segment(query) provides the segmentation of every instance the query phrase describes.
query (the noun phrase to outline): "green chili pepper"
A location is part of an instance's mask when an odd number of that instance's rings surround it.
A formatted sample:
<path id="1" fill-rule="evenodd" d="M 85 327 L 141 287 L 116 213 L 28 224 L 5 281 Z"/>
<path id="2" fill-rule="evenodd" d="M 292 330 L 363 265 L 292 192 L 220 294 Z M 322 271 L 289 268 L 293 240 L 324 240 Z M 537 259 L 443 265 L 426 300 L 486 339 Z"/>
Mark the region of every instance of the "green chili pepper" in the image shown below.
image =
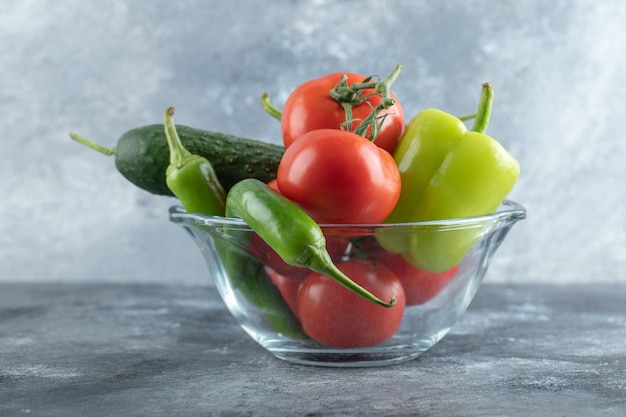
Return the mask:
<path id="1" fill-rule="evenodd" d="M 173 121 L 174 108 L 168 108 L 164 115 L 164 126 L 170 153 L 170 163 L 166 172 L 166 183 L 188 212 L 221 216 L 225 213 L 226 194 L 219 181 L 211 164 L 206 158 L 192 154 L 182 145 Z M 299 324 L 280 295 L 278 289 L 264 276 L 263 265 L 259 262 L 254 262 L 244 250 L 224 240 L 224 236 L 214 236 L 213 244 L 221 259 L 228 278 L 248 300 L 256 306 L 275 331 L 296 338 L 305 339 Z M 205 235 L 189 229 L 195 239 L 205 239 Z M 214 235 L 213 230 L 202 225 L 193 225 L 197 228 Z"/>
<path id="2" fill-rule="evenodd" d="M 333 262 L 326 249 L 326 243 L 324 235 L 320 227 L 310 216 L 294 203 L 272 189 L 264 183 L 250 177 L 239 182 L 230 189 L 226 201 L 226 216 L 230 217 L 234 216 L 239 217 L 243 220 L 271 247 L 278 253 L 285 262 L 293 266 L 304 267 L 327 275 L 348 289 L 370 301 L 385 307 L 390 307 L 396 304 L 395 297 L 387 302 L 383 301 L 353 281 L 339 270 Z"/>
<path id="3" fill-rule="evenodd" d="M 179 200 L 185 209 L 190 212 L 220 216 L 224 216 L 226 194 L 211 164 L 206 158 L 191 154 L 183 145 L 178 134 L 173 120 L 174 108 L 170 107 L 164 112 L 164 128 L 170 152 L 170 164 L 166 171 L 166 182 L 168 187 Z"/>
<path id="4" fill-rule="evenodd" d="M 216 269 L 219 276 L 214 276 L 215 280 L 227 280 L 232 288 L 236 290 L 248 302 L 255 306 L 273 330 L 281 334 L 298 339 L 305 340 L 309 339 L 302 331 L 300 324 L 281 295 L 279 289 L 274 285 L 266 274 L 263 263 L 251 257 L 245 244 L 239 237 L 251 235 L 249 231 L 238 237 L 235 236 L 238 232 L 223 225 L 219 219 L 215 225 L 210 218 L 207 222 L 195 222 L 183 223 L 182 225 L 198 243 L 200 247 L 209 246 L 214 248 L 222 268 L 215 268 L 214 264 L 217 260 L 208 260 L 210 270 Z"/>
<path id="5" fill-rule="evenodd" d="M 303 333 L 300 324 L 276 287 L 267 276 L 263 264 L 259 261 L 251 258 L 244 247 L 239 246 L 240 242 L 231 241 L 229 234 L 237 233 L 230 230 L 217 231 L 212 229 L 208 232 L 214 235 L 214 244 L 222 262 L 226 276 L 232 287 L 237 289 L 247 300 L 254 305 L 274 330 L 280 333 L 297 339 L 308 340 L 307 336 Z"/>
<path id="6" fill-rule="evenodd" d="M 385 223 L 430 221 L 483 215 L 495 211 L 515 184 L 519 176 L 519 164 L 496 140 L 484 134 L 489 121 L 493 99 L 492 84 L 484 83 L 472 131 L 468 131 L 461 119 L 435 109 L 428 109 L 421 112 L 410 122 L 401 139 L 394 157 L 401 173 L 402 189 L 399 202 Z M 413 236 L 399 237 L 390 234 L 381 237 L 380 242 L 387 249 L 404 255 L 407 260 L 414 265 L 435 272 L 439 272 L 454 267 L 483 235 L 484 231 L 469 226 L 467 230 L 449 230 L 433 229 Z"/>

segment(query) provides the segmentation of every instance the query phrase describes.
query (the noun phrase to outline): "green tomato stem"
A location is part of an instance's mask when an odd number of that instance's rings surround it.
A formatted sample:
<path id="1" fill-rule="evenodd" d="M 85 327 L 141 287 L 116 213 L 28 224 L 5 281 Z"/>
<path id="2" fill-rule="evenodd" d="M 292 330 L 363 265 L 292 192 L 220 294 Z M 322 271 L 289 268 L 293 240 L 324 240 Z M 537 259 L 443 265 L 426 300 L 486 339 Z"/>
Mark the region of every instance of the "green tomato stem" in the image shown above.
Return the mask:
<path id="1" fill-rule="evenodd" d="M 282 111 L 277 108 L 270 103 L 270 97 L 269 93 L 265 92 L 264 92 L 261 97 L 261 103 L 264 110 L 271 116 L 280 121 L 282 117 Z"/>
<path id="2" fill-rule="evenodd" d="M 355 106 L 364 102 L 366 98 L 360 94 L 360 91 L 369 88 L 375 88 L 375 83 L 366 82 L 356 83 L 350 86 L 347 83 L 348 77 L 344 73 L 341 77 L 337 85 L 330 91 L 330 95 L 345 107 L 345 105 Z"/>
<path id="3" fill-rule="evenodd" d="M 390 107 L 395 104 L 395 100 L 391 96 L 391 87 L 398 77 L 403 68 L 402 65 L 398 64 L 387 78 L 381 82 L 377 83 L 375 88 L 378 93 L 382 94 L 382 99 L 381 104 L 382 108 L 386 109 Z"/>
<path id="4" fill-rule="evenodd" d="M 389 108 L 395 104 L 396 100 L 391 97 L 391 86 L 396 80 L 403 68 L 399 63 L 387 78 L 378 82 L 371 82 L 371 77 L 366 78 L 363 82 L 353 84 L 348 87 L 347 80 L 347 75 L 343 75 L 338 83 L 330 92 L 331 97 L 338 101 L 345 111 L 345 122 L 340 126 L 344 130 L 352 132 L 364 138 L 371 126 L 370 135 L 368 139 L 374 142 L 378 134 L 384 121 L 385 117 L 379 117 L 379 113 L 383 110 Z M 381 95 L 381 101 L 377 107 L 372 107 L 369 115 L 361 121 L 358 127 L 353 130 L 352 127 L 355 121 L 352 114 L 352 108 L 365 102 L 369 98 L 376 95 Z M 361 94 L 362 90 L 372 89 L 376 92 L 368 94 Z"/>
<path id="5" fill-rule="evenodd" d="M 487 82 L 482 85 L 482 89 L 480 97 L 477 111 L 472 129 L 473 132 L 484 133 L 486 132 L 489 123 L 492 107 L 494 94 L 493 93 L 493 88 L 491 83 Z"/>
<path id="6" fill-rule="evenodd" d="M 113 155 L 115 152 L 115 147 L 107 148 L 102 146 L 83 137 L 79 135 L 74 133 L 70 133 L 69 136 L 74 140 L 82 144 L 103 154 L 109 156 Z"/>

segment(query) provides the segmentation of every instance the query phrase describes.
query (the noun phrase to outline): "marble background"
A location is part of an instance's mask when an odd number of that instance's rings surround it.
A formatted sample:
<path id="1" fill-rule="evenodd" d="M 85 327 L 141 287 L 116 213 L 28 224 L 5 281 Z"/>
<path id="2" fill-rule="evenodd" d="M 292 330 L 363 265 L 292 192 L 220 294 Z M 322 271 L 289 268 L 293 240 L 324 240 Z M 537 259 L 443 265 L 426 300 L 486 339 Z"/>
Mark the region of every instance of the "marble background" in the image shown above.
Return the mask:
<path id="1" fill-rule="evenodd" d="M 190 0 L 102 1 L 3 0 L 0 6 L 0 158 L 0 281 L 111 281 L 207 283 L 205 264 L 193 242 L 167 219 L 167 210 L 176 200 L 151 195 L 127 182 L 115 169 L 113 160 L 70 141 L 68 132 L 75 131 L 110 147 L 124 131 L 137 126 L 160 122 L 165 107 L 176 106 L 177 123 L 280 143 L 279 124 L 260 109 L 259 95 L 266 90 L 279 108 L 293 88 L 305 80 L 338 70 L 386 75 L 397 62 L 405 67 L 394 88 L 409 116 L 428 106 L 456 114 L 470 113 L 475 107 L 481 83 L 492 81 L 496 96 L 489 134 L 503 143 L 520 162 L 523 174 L 510 197 L 528 207 L 528 219 L 516 225 L 497 255 L 486 279 L 491 282 L 626 282 L 626 177 L 624 125 L 626 118 L 626 3 L 619 0 L 593 1 L 524 1 L 452 0 L 447 2 L 402 0 L 332 1 L 328 0 L 259 2 L 251 0 L 228 2 Z"/>

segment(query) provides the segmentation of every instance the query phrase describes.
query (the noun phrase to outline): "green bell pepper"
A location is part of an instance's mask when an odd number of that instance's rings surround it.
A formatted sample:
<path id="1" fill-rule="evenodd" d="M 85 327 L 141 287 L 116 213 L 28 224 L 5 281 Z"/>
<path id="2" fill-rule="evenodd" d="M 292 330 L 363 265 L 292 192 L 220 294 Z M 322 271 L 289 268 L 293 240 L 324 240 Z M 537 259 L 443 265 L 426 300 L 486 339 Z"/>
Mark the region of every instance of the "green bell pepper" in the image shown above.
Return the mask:
<path id="1" fill-rule="evenodd" d="M 384 223 L 419 222 L 477 216 L 491 213 L 496 210 L 513 187 L 519 176 L 519 164 L 500 143 L 485 134 L 489 120 L 493 99 L 492 84 L 486 83 L 483 87 L 474 125 L 470 132 L 459 118 L 435 109 L 427 109 L 419 113 L 408 125 L 394 154 L 401 175 L 402 189 L 399 201 Z M 468 225 L 466 229 L 456 230 L 428 227 L 411 236 L 382 235 L 379 240 L 382 246 L 395 253 L 402 253 L 406 260 L 415 266 L 434 272 L 440 272 L 454 267 L 485 234 L 481 227 Z"/>

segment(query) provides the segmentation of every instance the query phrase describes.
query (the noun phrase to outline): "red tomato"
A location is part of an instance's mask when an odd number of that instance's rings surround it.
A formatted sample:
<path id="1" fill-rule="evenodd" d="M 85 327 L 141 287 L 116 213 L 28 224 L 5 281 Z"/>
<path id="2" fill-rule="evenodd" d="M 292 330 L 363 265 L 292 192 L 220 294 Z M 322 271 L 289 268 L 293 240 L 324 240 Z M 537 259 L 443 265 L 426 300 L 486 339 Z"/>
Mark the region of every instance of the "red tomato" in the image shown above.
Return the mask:
<path id="1" fill-rule="evenodd" d="M 340 80 L 344 73 L 333 73 L 304 83 L 295 89 L 288 98 L 282 110 L 281 123 L 281 129 L 285 147 L 287 148 L 302 135 L 307 132 L 318 129 L 340 129 L 341 124 L 346 120 L 345 111 L 339 102 L 330 96 L 330 92 Z M 380 112 L 379 116 L 386 115 L 380 131 L 375 141 L 376 145 L 393 154 L 403 132 L 405 124 L 405 116 L 400 104 L 397 100 L 394 105 L 387 109 Z M 352 108 L 354 122 L 351 130 L 353 130 L 371 113 L 372 109 L 379 105 L 381 100 L 380 95 L 373 95 L 364 102 Z M 366 77 L 362 75 L 351 73 L 345 73 L 348 77 L 348 85 L 362 82 Z M 375 92 L 371 89 L 363 90 L 363 94 L 369 94 Z M 366 137 L 370 137 L 371 129 L 368 129 Z"/>
<path id="2" fill-rule="evenodd" d="M 271 268 L 266 266 L 265 269 L 266 273 L 270 279 L 278 289 L 282 297 L 297 319 L 297 313 L 296 302 L 298 290 L 304 278 L 292 277 L 280 274 Z"/>
<path id="3" fill-rule="evenodd" d="M 414 267 L 405 260 L 402 255 L 389 252 L 381 248 L 378 248 L 370 253 L 371 259 L 384 265 L 390 269 L 401 281 L 405 291 L 407 306 L 423 304 L 430 300 L 442 291 L 456 275 L 460 265 L 439 273 L 436 273 Z"/>
<path id="4" fill-rule="evenodd" d="M 382 307 L 357 295 L 339 284 L 334 280 L 322 274 L 314 272 L 307 276 L 301 285 L 297 295 L 297 310 L 304 332 L 313 339 L 329 347 L 344 348 L 356 348 L 372 346 L 382 342 L 395 334 L 400 325 L 405 305 L 405 294 L 399 279 L 387 268 L 380 264 L 376 265 L 366 260 L 352 260 L 336 264 L 338 268 L 357 283 L 383 300 L 396 296 L 397 304 L 389 308 Z"/>
<path id="5" fill-rule="evenodd" d="M 279 164 L 277 174 L 278 185 L 281 193 L 296 203 L 320 223 L 380 223 L 390 214 L 399 198 L 401 183 L 399 171 L 393 157 L 386 151 L 364 138 L 352 133 L 334 129 L 322 129 L 306 133 L 290 146 L 285 152 Z"/>
<path id="6" fill-rule="evenodd" d="M 277 180 L 275 178 L 267 183 L 268 186 L 278 192 L 280 192 L 278 188 Z"/>

